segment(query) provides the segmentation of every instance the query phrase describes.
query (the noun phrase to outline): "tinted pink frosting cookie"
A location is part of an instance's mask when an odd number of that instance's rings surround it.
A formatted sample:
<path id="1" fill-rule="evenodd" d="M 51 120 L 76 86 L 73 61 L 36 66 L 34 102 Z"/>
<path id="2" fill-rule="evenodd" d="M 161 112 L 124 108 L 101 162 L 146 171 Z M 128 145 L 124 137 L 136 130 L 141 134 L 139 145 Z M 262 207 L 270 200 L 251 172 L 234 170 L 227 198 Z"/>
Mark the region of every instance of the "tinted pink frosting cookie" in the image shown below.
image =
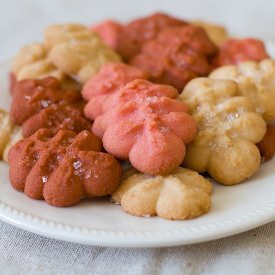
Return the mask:
<path id="1" fill-rule="evenodd" d="M 100 71 L 100 72 L 90 79 L 85 85 L 82 91 L 82 94 L 85 100 L 89 101 L 85 108 L 85 115 L 92 120 L 102 113 L 102 106 L 105 100 L 111 95 L 116 92 L 126 84 L 131 81 L 137 79 L 145 79 L 148 75 L 140 69 L 127 65 L 123 63 L 116 62 L 105 65 Z"/>
<path id="2" fill-rule="evenodd" d="M 177 100 L 178 93 L 176 89 L 170 86 L 154 84 L 148 81 L 139 79 L 130 82 L 113 95 L 108 97 L 102 107 L 103 114 L 97 117 L 93 125 L 93 132 L 102 139 L 104 147 L 108 152 L 121 159 L 129 159 L 133 167 L 144 173 L 154 175 L 165 174 L 170 172 L 181 164 L 185 155 L 185 144 L 190 142 L 194 137 L 196 133 L 196 124 L 192 117 L 187 114 L 187 106 L 181 101 Z"/>
<path id="3" fill-rule="evenodd" d="M 91 30 L 99 34 L 99 35 L 104 42 L 113 49 L 116 50 L 117 50 L 119 41 L 119 37 L 122 31 L 123 31 L 123 27 L 120 23 L 113 20 L 106 20 L 99 24 L 91 27 Z"/>

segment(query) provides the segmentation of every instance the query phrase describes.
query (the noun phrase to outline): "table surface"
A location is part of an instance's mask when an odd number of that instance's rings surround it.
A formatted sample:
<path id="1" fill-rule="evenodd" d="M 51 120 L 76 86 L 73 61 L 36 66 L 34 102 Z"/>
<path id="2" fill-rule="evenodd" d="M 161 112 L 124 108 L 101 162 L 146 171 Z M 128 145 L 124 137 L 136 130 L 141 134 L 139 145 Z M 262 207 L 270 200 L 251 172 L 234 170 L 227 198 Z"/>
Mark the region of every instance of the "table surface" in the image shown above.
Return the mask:
<path id="1" fill-rule="evenodd" d="M 258 274 L 275 274 L 275 222 L 241 234 L 220 240 L 199 244 L 172 248 L 144 249 L 103 248 L 73 244 L 50 239 L 36 235 L 14 227 L 0 221 L 0 274 L 132 274 Z M 212 21 L 226 24 L 231 32 L 237 35 L 255 36 L 271 40 L 275 40 L 275 35 L 273 31 L 274 19 L 272 12 L 275 8 L 275 3 L 271 0 L 266 0 L 264 6 L 260 0 L 249 1 L 243 0 L 222 1 L 218 0 L 192 1 L 184 0 L 178 1 L 156 0 L 152 1 L 144 0 L 134 1 L 118 0 L 114 1 L 108 0 L 57 0 L 53 1 L 37 0 L 0 0 L 0 60 L 9 59 L 24 45 L 32 41 L 39 41 L 42 37 L 42 29 L 49 24 L 59 22 L 79 22 L 88 24 L 99 21 L 105 18 L 118 18 L 122 21 L 126 21 L 135 16 L 159 10 L 166 11 L 187 18 L 201 18 Z"/>

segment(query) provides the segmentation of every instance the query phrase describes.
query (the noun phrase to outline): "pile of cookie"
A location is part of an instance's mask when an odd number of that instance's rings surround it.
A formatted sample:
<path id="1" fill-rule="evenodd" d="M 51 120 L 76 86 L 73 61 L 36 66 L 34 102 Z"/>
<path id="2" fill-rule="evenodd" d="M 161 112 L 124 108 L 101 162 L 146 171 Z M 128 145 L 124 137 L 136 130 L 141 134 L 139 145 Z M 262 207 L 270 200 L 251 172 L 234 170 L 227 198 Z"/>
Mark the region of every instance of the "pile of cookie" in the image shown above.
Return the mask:
<path id="1" fill-rule="evenodd" d="M 234 185 L 245 181 L 256 173 L 262 162 L 271 159 L 275 151 L 275 62 L 269 56 L 262 41 L 250 38 L 244 39 L 230 39 L 227 31 L 221 26 L 199 21 L 189 22 L 161 13 L 157 13 L 125 24 L 110 20 L 91 27 L 75 24 L 64 24 L 49 26 L 44 33 L 44 41 L 25 46 L 13 60 L 10 76 L 10 92 L 13 99 L 9 113 L 0 110 L 0 155 L 10 166 L 10 182 L 14 189 L 23 192 L 32 199 L 45 200 L 48 204 L 61 207 L 73 205 L 85 198 L 110 197 L 129 214 L 146 217 L 157 216 L 172 220 L 190 219 L 207 213 L 211 207 L 212 179 L 221 184 Z"/>

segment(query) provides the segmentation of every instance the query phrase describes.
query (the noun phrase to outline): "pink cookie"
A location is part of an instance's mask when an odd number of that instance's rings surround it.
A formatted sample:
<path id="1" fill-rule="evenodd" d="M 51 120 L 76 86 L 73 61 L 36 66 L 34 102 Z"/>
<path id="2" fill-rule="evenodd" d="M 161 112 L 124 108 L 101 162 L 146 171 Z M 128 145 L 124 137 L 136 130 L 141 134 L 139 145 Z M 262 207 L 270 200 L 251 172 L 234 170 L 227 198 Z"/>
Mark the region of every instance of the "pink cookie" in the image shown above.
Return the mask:
<path id="1" fill-rule="evenodd" d="M 100 71 L 100 72 L 90 79 L 85 85 L 82 91 L 82 94 L 85 100 L 89 101 L 84 110 L 86 116 L 92 120 L 93 120 L 102 113 L 102 106 L 104 102 L 109 96 L 113 94 L 129 82 L 136 79 L 147 79 L 147 74 L 140 69 L 121 63 L 111 63 L 104 66 Z"/>
<path id="2" fill-rule="evenodd" d="M 189 143 L 194 138 L 197 129 L 196 124 L 192 117 L 186 113 L 187 107 L 183 102 L 176 99 L 178 94 L 176 89 L 170 86 L 154 84 L 145 80 L 135 80 L 130 82 L 119 91 L 108 98 L 105 102 L 103 108 L 103 114 L 97 117 L 93 125 L 93 132 L 103 139 L 103 144 L 106 151 L 121 159 L 129 159 L 133 167 L 144 173 L 154 175 L 169 173 L 181 164 L 185 155 L 185 144 Z"/>
<path id="3" fill-rule="evenodd" d="M 113 20 L 108 20 L 96 25 L 91 27 L 91 30 L 99 34 L 99 35 L 106 44 L 112 48 L 112 49 L 117 50 L 118 47 L 119 37 L 123 30 L 123 26 L 119 23 Z"/>
<path id="4" fill-rule="evenodd" d="M 241 62 L 248 61 L 252 61 L 259 62 L 264 59 L 269 58 L 269 56 L 266 50 L 265 45 L 262 41 L 257 39 L 251 38 L 247 38 L 245 39 L 230 39 L 224 42 L 220 49 L 219 53 L 214 59 L 213 63 L 215 67 L 219 67 L 232 64 L 237 64 Z"/>

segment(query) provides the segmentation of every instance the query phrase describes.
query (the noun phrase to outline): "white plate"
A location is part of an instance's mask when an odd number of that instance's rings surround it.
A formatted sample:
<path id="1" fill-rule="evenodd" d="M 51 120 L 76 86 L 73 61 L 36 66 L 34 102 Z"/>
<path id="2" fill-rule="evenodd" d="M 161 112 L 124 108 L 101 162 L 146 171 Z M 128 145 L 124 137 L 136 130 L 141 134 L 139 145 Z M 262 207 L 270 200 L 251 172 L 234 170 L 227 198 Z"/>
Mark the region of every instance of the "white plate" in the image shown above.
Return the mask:
<path id="1" fill-rule="evenodd" d="M 245 183 L 231 187 L 227 187 L 214 184 L 213 205 L 209 213 L 199 218 L 188 221 L 169 221 L 158 218 L 144 218 L 134 217 L 124 213 L 120 207 L 108 201 L 96 200 L 84 201 L 75 206 L 67 208 L 56 208 L 48 205 L 43 201 L 31 200 L 23 194 L 13 190 L 9 183 L 8 172 L 8 165 L 0 161 L 0 219 L 19 227 L 38 234 L 62 240 L 86 244 L 101 246 L 126 247 L 156 247 L 189 244 L 221 238 L 242 232 L 275 220 L 275 159 L 264 164 L 255 176 Z M 0 107 L 8 109 L 10 98 L 7 92 L 9 63 L 3 63 L 0 67 L 0 92 L 1 96 Z"/>

